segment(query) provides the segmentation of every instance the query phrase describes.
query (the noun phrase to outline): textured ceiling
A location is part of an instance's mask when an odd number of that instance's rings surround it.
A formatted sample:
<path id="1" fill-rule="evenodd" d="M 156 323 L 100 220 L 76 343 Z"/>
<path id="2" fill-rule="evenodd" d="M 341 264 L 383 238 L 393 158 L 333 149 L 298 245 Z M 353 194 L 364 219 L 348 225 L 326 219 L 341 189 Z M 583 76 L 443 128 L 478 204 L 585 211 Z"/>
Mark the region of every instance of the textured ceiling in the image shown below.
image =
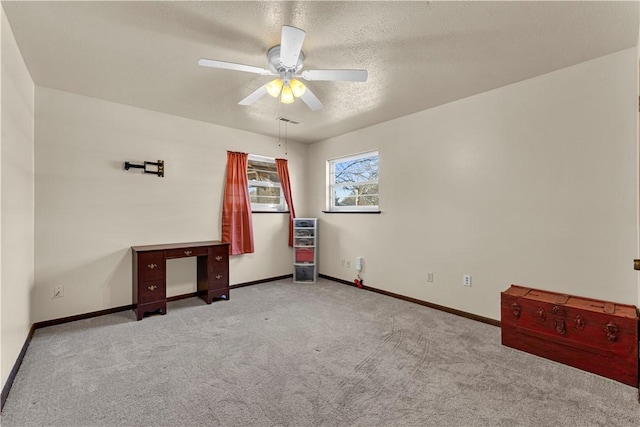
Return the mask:
<path id="1" fill-rule="evenodd" d="M 278 136 L 277 116 L 285 116 L 302 123 L 288 126 L 288 138 L 302 142 L 313 142 L 392 119 L 635 46 L 638 39 L 638 2 L 367 2 L 1 2 L 34 82 L 38 85 L 272 136 Z M 269 80 L 268 76 L 200 67 L 196 63 L 201 57 L 267 68 L 266 50 L 279 43 L 281 25 L 293 25 L 308 32 L 303 47 L 306 57 L 304 69 L 361 68 L 369 70 L 368 82 L 307 82 L 326 107 L 313 113 L 300 101 L 285 106 L 267 95 L 251 106 L 239 106 L 237 102 Z"/>

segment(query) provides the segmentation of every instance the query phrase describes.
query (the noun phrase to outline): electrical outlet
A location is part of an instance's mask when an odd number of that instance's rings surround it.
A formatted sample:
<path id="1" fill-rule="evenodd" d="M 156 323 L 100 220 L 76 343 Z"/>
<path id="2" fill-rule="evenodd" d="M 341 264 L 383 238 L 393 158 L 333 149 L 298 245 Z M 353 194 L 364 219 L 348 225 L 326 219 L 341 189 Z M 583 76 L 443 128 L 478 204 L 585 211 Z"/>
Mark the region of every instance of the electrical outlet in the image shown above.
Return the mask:
<path id="1" fill-rule="evenodd" d="M 434 280 L 434 273 L 430 273 L 432 272 L 428 273 L 427 274 L 427 282 L 433 282 Z"/>
<path id="2" fill-rule="evenodd" d="M 54 298 L 62 298 L 64 295 L 64 290 L 63 286 L 59 285 L 54 287 Z"/>
<path id="3" fill-rule="evenodd" d="M 346 260 L 346 268 L 351 268 L 351 262 L 350 260 Z"/>
<path id="4" fill-rule="evenodd" d="M 472 285 L 472 276 L 470 275 L 464 275 L 463 278 L 463 285 L 467 287 L 471 287 Z"/>

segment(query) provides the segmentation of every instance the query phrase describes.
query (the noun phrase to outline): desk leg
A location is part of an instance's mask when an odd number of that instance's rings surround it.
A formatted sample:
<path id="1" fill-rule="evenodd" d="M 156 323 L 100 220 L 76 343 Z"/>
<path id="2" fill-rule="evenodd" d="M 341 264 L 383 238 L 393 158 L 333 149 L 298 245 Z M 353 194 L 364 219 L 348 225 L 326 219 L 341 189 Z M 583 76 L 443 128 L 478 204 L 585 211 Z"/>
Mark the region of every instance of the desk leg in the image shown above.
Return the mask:
<path id="1" fill-rule="evenodd" d="M 197 256 L 197 293 L 207 304 L 211 304 L 212 300 L 209 296 L 209 288 L 208 265 L 208 256 L 207 255 L 203 256 Z"/>
<path id="2" fill-rule="evenodd" d="M 157 301 L 152 303 L 140 304 L 134 309 L 138 321 L 142 319 L 145 313 L 159 311 L 163 315 L 167 314 L 166 305 L 166 300 Z"/>

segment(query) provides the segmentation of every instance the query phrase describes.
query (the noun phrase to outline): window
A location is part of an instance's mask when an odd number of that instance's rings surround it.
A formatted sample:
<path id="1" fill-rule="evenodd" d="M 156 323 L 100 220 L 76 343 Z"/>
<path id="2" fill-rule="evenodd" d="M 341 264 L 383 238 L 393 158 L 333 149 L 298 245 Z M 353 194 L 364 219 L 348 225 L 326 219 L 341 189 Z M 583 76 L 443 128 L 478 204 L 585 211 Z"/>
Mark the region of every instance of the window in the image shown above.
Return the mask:
<path id="1" fill-rule="evenodd" d="M 254 155 L 249 155 L 248 159 L 247 174 L 249 194 L 251 203 L 252 211 L 275 211 L 273 212 L 287 211 L 274 158 L 270 158 Z"/>
<path id="2" fill-rule="evenodd" d="M 328 161 L 329 171 L 329 211 L 377 211 L 379 202 L 378 189 L 378 152 L 375 151 Z"/>

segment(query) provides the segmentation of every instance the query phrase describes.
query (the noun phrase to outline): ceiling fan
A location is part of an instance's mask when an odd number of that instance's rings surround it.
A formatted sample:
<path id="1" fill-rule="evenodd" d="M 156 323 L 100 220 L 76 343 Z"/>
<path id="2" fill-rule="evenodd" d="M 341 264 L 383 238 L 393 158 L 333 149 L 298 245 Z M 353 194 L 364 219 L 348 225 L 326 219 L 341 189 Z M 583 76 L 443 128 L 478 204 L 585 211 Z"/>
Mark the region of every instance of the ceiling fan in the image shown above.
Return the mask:
<path id="1" fill-rule="evenodd" d="M 240 101 L 239 105 L 251 105 L 268 93 L 274 97 L 280 97 L 281 102 L 287 104 L 293 103 L 295 98 L 299 98 L 313 111 L 323 108 L 323 104 L 298 78 L 310 81 L 346 81 L 363 82 L 367 80 L 368 74 L 367 70 L 351 70 L 347 69 L 329 70 L 306 70 L 301 72 L 305 56 L 301 49 L 306 33 L 302 30 L 292 26 L 284 25 L 281 32 L 281 43 L 269 49 L 267 56 L 269 69 L 229 62 L 207 59 L 201 59 L 197 62 L 200 66 L 241 71 L 269 76 L 277 76 L 277 78 L 265 84 Z"/>

